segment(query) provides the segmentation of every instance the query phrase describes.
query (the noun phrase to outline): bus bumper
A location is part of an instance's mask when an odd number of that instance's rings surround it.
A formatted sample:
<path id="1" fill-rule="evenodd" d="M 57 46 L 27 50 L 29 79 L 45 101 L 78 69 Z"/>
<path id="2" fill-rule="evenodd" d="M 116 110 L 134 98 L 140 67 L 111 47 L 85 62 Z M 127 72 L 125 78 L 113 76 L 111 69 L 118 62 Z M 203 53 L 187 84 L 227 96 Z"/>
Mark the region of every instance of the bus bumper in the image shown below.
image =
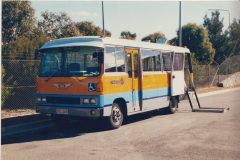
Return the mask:
<path id="1" fill-rule="evenodd" d="M 63 107 L 45 106 L 37 106 L 36 108 L 36 112 L 43 114 L 54 114 L 67 115 L 72 116 L 89 117 L 101 117 L 110 116 L 112 108 L 113 107 L 109 107 L 93 108 L 75 108 Z"/>

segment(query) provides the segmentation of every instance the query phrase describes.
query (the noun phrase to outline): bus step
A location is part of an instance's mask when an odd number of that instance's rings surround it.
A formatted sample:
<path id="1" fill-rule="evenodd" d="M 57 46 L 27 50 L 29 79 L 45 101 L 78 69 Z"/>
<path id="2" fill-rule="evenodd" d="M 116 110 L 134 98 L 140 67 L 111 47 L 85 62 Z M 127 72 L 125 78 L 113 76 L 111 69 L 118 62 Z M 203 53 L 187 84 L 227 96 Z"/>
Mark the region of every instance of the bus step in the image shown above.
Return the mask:
<path id="1" fill-rule="evenodd" d="M 212 108 L 208 107 L 204 108 L 206 107 L 202 107 L 198 109 L 192 109 L 193 112 L 203 112 L 218 113 L 223 113 L 229 110 L 229 108 Z"/>

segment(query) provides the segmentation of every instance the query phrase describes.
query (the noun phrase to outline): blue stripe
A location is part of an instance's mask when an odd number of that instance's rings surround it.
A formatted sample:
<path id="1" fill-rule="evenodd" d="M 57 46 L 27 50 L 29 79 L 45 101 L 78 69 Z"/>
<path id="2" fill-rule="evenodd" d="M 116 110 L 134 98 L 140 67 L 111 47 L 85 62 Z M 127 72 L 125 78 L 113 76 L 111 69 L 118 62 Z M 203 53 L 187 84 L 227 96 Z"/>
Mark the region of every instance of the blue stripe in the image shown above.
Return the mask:
<path id="1" fill-rule="evenodd" d="M 68 98 L 66 97 L 73 98 L 94 98 L 92 97 L 98 98 L 98 104 L 96 105 L 80 104 L 82 105 L 72 104 L 56 104 L 42 103 L 39 105 L 54 106 L 60 106 L 65 107 L 63 106 L 82 107 L 108 107 L 112 105 L 113 101 L 117 98 L 122 98 L 128 103 L 132 103 L 133 101 L 133 93 L 135 96 L 135 100 L 138 101 L 140 97 L 138 97 L 142 94 L 142 96 L 143 100 L 146 100 L 158 98 L 162 97 L 167 96 L 170 94 L 169 91 L 171 89 L 167 88 L 158 88 L 160 89 L 147 90 L 143 90 L 143 91 L 141 94 L 141 91 L 129 92 L 113 94 L 97 95 L 78 95 L 60 94 L 37 94 L 37 96 L 59 97 L 63 97 Z"/>

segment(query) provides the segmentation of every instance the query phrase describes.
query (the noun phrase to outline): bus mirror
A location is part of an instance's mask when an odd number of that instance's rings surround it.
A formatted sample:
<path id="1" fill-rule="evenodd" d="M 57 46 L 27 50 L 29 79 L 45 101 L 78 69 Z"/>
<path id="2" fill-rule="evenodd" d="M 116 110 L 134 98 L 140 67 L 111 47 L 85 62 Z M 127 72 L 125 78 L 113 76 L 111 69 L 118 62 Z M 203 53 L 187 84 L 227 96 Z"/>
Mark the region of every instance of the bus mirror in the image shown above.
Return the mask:
<path id="1" fill-rule="evenodd" d="M 39 49 L 35 49 L 34 54 L 34 59 L 36 60 L 38 57 L 39 53 Z"/>

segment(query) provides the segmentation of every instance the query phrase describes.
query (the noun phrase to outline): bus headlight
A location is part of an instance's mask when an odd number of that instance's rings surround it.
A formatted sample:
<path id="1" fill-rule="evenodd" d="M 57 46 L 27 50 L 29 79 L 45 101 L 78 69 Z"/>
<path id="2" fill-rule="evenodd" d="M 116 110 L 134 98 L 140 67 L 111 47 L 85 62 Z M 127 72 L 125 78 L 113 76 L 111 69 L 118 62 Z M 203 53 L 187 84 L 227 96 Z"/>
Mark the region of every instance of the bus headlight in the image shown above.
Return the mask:
<path id="1" fill-rule="evenodd" d="M 96 104 L 97 102 L 96 98 L 90 98 L 90 103 L 92 104 Z"/>
<path id="2" fill-rule="evenodd" d="M 89 104 L 90 100 L 89 98 L 83 98 L 83 104 Z"/>
<path id="3" fill-rule="evenodd" d="M 46 102 L 46 97 L 37 97 L 37 102 Z"/>
<path id="4" fill-rule="evenodd" d="M 82 104 L 97 104 L 97 99 L 95 98 L 83 98 L 82 102 L 84 103 Z"/>
<path id="5" fill-rule="evenodd" d="M 37 102 L 41 102 L 41 97 L 37 97 Z"/>
<path id="6" fill-rule="evenodd" d="M 42 97 L 42 102 L 46 102 L 46 97 Z"/>

